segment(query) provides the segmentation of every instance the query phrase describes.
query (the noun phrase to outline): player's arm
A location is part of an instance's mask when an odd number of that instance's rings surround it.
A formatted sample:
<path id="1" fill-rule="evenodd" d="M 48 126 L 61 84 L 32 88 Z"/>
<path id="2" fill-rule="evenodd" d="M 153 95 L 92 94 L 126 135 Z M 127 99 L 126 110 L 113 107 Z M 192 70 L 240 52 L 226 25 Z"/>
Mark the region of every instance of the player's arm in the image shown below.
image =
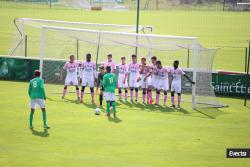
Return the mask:
<path id="1" fill-rule="evenodd" d="M 30 98 L 31 96 L 31 81 L 29 84 L 29 89 L 28 92 Z"/>
<path id="2" fill-rule="evenodd" d="M 67 64 L 66 62 L 60 73 L 60 78 L 62 81 L 63 78 L 63 74 L 65 70 L 66 72 L 66 67 L 67 69 L 66 64 Z"/>
<path id="3" fill-rule="evenodd" d="M 184 76 L 191 84 L 195 84 L 196 83 L 192 80 L 184 73 L 183 76 L 184 74 Z"/>
<path id="4" fill-rule="evenodd" d="M 146 81 L 146 79 L 152 75 L 152 70 L 149 66 L 148 69 L 149 67 L 149 72 L 148 73 L 145 77 L 144 81 Z"/>
<path id="5" fill-rule="evenodd" d="M 44 81 L 42 80 L 40 88 L 41 88 L 41 92 L 45 100 L 46 100 L 46 97 L 44 87 Z"/>

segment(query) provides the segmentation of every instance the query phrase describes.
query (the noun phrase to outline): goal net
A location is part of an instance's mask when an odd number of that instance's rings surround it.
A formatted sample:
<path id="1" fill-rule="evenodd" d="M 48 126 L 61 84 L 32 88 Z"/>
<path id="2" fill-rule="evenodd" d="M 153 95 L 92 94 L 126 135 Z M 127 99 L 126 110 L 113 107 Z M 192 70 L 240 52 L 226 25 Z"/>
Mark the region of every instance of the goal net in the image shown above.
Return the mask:
<path id="1" fill-rule="evenodd" d="M 94 56 L 92 58 L 99 64 L 103 63 L 106 59 L 107 54 L 112 53 L 114 61 L 119 64 L 120 60 L 120 56 L 126 56 L 127 61 L 131 61 L 130 55 L 135 53 L 135 47 L 137 51 L 138 60 L 139 62 L 141 57 L 147 57 L 149 63 L 149 58 L 154 54 L 166 66 L 172 66 L 172 62 L 175 60 L 180 60 L 180 66 L 184 66 L 187 57 L 186 56 L 187 50 L 189 54 L 189 69 L 186 70 L 189 76 L 192 77 L 196 84 L 192 85 L 184 79 L 182 81 L 182 86 L 187 95 L 186 99 L 192 102 L 193 108 L 212 107 L 219 107 L 223 106 L 217 100 L 212 87 L 212 66 L 216 50 L 212 49 L 208 49 L 201 46 L 198 41 L 198 38 L 194 37 L 173 36 L 150 34 L 140 34 L 125 32 L 105 31 L 84 29 L 80 28 L 74 28 L 42 25 L 40 56 L 40 69 L 46 82 L 53 82 L 57 81 L 58 70 L 60 65 L 46 58 L 55 58 L 55 54 L 64 58 L 74 51 L 69 48 L 65 47 L 65 42 L 72 40 L 78 40 L 82 42 L 83 52 L 81 59 L 84 60 L 86 53 L 90 53 Z"/>
<path id="2" fill-rule="evenodd" d="M 98 30 L 105 31 L 105 30 L 109 31 L 130 32 L 136 32 L 136 26 L 132 25 L 108 24 L 95 23 L 79 22 L 74 22 L 55 20 L 36 19 L 30 18 L 17 18 L 13 20 L 14 25 L 13 38 L 11 47 L 8 55 L 15 56 L 39 57 L 40 45 L 41 41 L 41 29 L 42 25 L 55 26 L 61 26 L 71 28 L 78 28 Z M 60 36 L 55 36 L 57 37 L 49 39 L 53 44 L 58 43 L 62 44 L 65 49 L 61 53 L 66 53 L 78 54 L 83 53 L 84 49 L 91 46 L 84 45 L 82 41 L 77 38 L 74 39 L 70 38 L 60 38 Z M 152 26 L 139 26 L 139 33 L 151 33 L 153 28 Z M 63 57 L 57 50 L 53 56 L 55 58 L 62 59 L 67 57 Z M 53 49 L 61 49 L 56 47 Z"/>

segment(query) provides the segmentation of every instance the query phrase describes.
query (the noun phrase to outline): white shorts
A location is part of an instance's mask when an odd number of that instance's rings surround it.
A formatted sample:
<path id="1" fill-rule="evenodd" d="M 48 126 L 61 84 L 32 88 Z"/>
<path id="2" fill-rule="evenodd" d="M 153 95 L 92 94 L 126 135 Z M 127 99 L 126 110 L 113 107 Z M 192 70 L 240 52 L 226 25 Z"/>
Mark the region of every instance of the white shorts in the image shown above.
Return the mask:
<path id="1" fill-rule="evenodd" d="M 92 76 L 93 77 L 88 76 L 90 77 L 83 76 L 85 77 L 82 77 L 82 86 L 88 86 L 92 88 L 94 87 L 94 77 Z"/>
<path id="2" fill-rule="evenodd" d="M 139 78 L 135 77 L 130 77 L 129 82 L 129 87 L 132 88 L 139 88 L 139 82 L 137 82 L 137 79 Z"/>
<path id="3" fill-rule="evenodd" d="M 168 79 L 163 79 L 165 80 L 160 80 L 158 81 L 156 89 L 159 90 L 168 91 L 169 89 L 169 83 Z"/>
<path id="4" fill-rule="evenodd" d="M 171 87 L 171 92 L 181 93 L 181 82 L 172 82 Z"/>
<path id="5" fill-rule="evenodd" d="M 141 88 L 148 88 L 148 87 L 150 83 L 151 78 L 149 77 L 145 80 L 147 81 L 144 81 L 145 77 L 146 76 L 141 76 L 140 85 Z"/>
<path id="6" fill-rule="evenodd" d="M 106 101 L 115 101 L 116 98 L 115 93 L 109 92 L 104 92 L 104 97 Z"/>
<path id="7" fill-rule="evenodd" d="M 152 77 L 151 80 L 150 84 L 153 88 L 157 88 L 158 84 L 158 80 L 159 82 L 158 78 L 154 77 Z"/>
<path id="8" fill-rule="evenodd" d="M 126 78 L 125 83 L 124 82 L 125 77 L 118 77 L 118 88 L 127 88 L 128 87 L 128 83 Z"/>
<path id="9" fill-rule="evenodd" d="M 30 108 L 32 109 L 36 109 L 37 104 L 40 108 L 45 108 L 45 100 L 43 99 L 31 99 L 30 102 Z"/>
<path id="10" fill-rule="evenodd" d="M 74 86 L 78 86 L 78 80 L 77 75 L 71 76 L 72 75 L 67 75 L 65 81 L 65 85 L 67 85 L 67 86 L 71 84 L 71 82 Z"/>

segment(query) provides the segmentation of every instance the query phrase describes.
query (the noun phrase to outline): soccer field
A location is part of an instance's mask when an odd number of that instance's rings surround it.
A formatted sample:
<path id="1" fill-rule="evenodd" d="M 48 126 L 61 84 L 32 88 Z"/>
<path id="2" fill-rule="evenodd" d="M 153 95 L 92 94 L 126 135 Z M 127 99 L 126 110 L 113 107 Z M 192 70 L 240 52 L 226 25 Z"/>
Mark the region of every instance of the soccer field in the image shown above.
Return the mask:
<path id="1" fill-rule="evenodd" d="M 34 130 L 32 131 L 28 128 L 29 106 L 29 100 L 27 91 L 29 83 L 21 82 L 0 81 L 0 135 L 0 163 L 2 167 L 23 166 L 61 166 L 77 166 L 104 167 L 117 166 L 122 167 L 129 166 L 138 167 L 195 166 L 237 166 L 242 167 L 249 166 L 250 159 L 226 159 L 226 148 L 246 148 L 250 146 L 250 133 L 249 129 L 250 121 L 250 116 L 249 107 L 243 107 L 241 99 L 219 98 L 222 102 L 228 104 L 229 108 L 196 111 L 192 110 L 190 103 L 183 103 L 183 109 L 179 111 L 163 107 L 145 106 L 141 104 L 125 104 L 118 102 L 118 119 L 108 119 L 102 112 L 100 116 L 94 115 L 94 107 L 90 102 L 90 96 L 86 95 L 85 104 L 79 104 L 75 103 L 75 94 L 69 94 L 65 100 L 60 99 L 60 94 L 46 94 L 50 98 L 46 100 L 48 123 L 52 128 L 47 131 L 43 131 L 42 126 L 42 116 L 41 111 L 37 110 L 34 117 Z M 62 86 L 52 85 L 46 85 L 47 92 L 54 92 L 62 90 Z M 74 91 L 73 86 L 68 91 Z"/>
<path id="2" fill-rule="evenodd" d="M 154 33 L 172 35 L 176 35 L 195 36 L 199 37 L 200 41 L 205 47 L 218 48 L 218 50 L 213 68 L 234 71 L 244 71 L 244 67 L 245 49 L 248 45 L 247 40 L 250 40 L 250 21 L 249 23 L 250 16 L 250 12 L 239 12 L 195 10 L 162 10 L 158 11 L 154 10 L 141 11 L 140 25 L 152 25 L 154 28 Z M 6 3 L 0 3 L 0 49 L 0 54 L 4 55 L 7 54 L 11 45 L 11 41 L 13 25 L 13 19 L 16 18 L 26 17 L 46 19 L 51 19 L 71 21 L 77 21 L 101 23 L 126 24 L 130 24 L 134 25 L 136 21 L 136 11 L 132 10 L 128 11 L 90 11 L 66 9 L 58 9 L 36 8 L 38 6 L 30 6 L 30 8 L 25 8 L 4 2 Z M 28 44 L 28 49 L 32 47 L 31 43 Z"/>

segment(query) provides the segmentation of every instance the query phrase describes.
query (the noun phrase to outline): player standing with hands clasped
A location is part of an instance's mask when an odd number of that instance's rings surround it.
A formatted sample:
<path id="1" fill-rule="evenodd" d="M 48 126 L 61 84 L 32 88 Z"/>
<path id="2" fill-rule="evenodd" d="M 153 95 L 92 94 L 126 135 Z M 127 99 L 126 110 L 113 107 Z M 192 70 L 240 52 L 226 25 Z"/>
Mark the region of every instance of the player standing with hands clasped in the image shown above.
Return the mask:
<path id="1" fill-rule="evenodd" d="M 46 117 L 45 102 L 46 98 L 44 88 L 44 82 L 42 78 L 40 78 L 41 72 L 38 70 L 36 70 L 35 73 L 35 78 L 30 81 L 28 93 L 30 98 L 30 106 L 31 112 L 30 110 L 29 125 L 30 129 L 33 129 L 33 116 L 36 108 L 36 104 L 37 106 L 38 104 L 42 111 L 43 124 L 43 128 L 45 129 L 49 129 L 50 128 L 47 124 L 46 121 Z"/>
<path id="2" fill-rule="evenodd" d="M 91 95 L 92 101 L 92 105 L 94 102 L 94 85 L 96 73 L 96 64 L 93 62 L 91 62 L 91 54 L 89 53 L 87 54 L 86 55 L 86 61 L 82 63 L 80 69 L 81 67 L 82 75 L 82 81 L 81 98 L 81 102 L 83 102 L 84 93 L 86 85 L 87 86 L 91 87 L 90 88 Z"/>
<path id="3" fill-rule="evenodd" d="M 178 96 L 178 104 L 177 108 L 180 109 L 181 97 L 181 76 L 184 75 L 184 77 L 188 79 L 188 80 L 191 84 L 195 84 L 195 82 L 190 79 L 180 67 L 179 69 L 179 61 L 177 60 L 175 60 L 173 64 L 173 68 L 171 68 L 171 74 L 172 78 L 171 89 L 171 93 L 172 107 L 175 107 L 174 97 L 174 93 L 176 92 Z"/>
<path id="4" fill-rule="evenodd" d="M 127 96 L 128 90 L 127 92 L 128 84 L 127 80 L 128 76 L 128 65 L 126 63 L 126 59 L 125 57 L 121 57 L 121 64 L 119 65 L 118 76 L 118 88 L 119 96 L 119 100 L 122 100 L 122 89 L 124 89 L 125 93 L 124 103 L 125 102 L 127 102 Z"/>
<path id="5" fill-rule="evenodd" d="M 63 76 L 63 71 L 67 71 L 67 75 L 65 81 L 63 93 L 62 98 L 62 100 L 65 96 L 67 91 L 67 87 L 72 83 L 76 88 L 77 99 L 80 100 L 79 94 L 78 79 L 77 74 L 78 68 L 80 65 L 81 64 L 77 61 L 75 61 L 75 57 L 74 55 L 70 55 L 69 61 L 65 63 L 65 64 L 62 70 L 61 71 L 60 77 L 62 80 Z"/>

